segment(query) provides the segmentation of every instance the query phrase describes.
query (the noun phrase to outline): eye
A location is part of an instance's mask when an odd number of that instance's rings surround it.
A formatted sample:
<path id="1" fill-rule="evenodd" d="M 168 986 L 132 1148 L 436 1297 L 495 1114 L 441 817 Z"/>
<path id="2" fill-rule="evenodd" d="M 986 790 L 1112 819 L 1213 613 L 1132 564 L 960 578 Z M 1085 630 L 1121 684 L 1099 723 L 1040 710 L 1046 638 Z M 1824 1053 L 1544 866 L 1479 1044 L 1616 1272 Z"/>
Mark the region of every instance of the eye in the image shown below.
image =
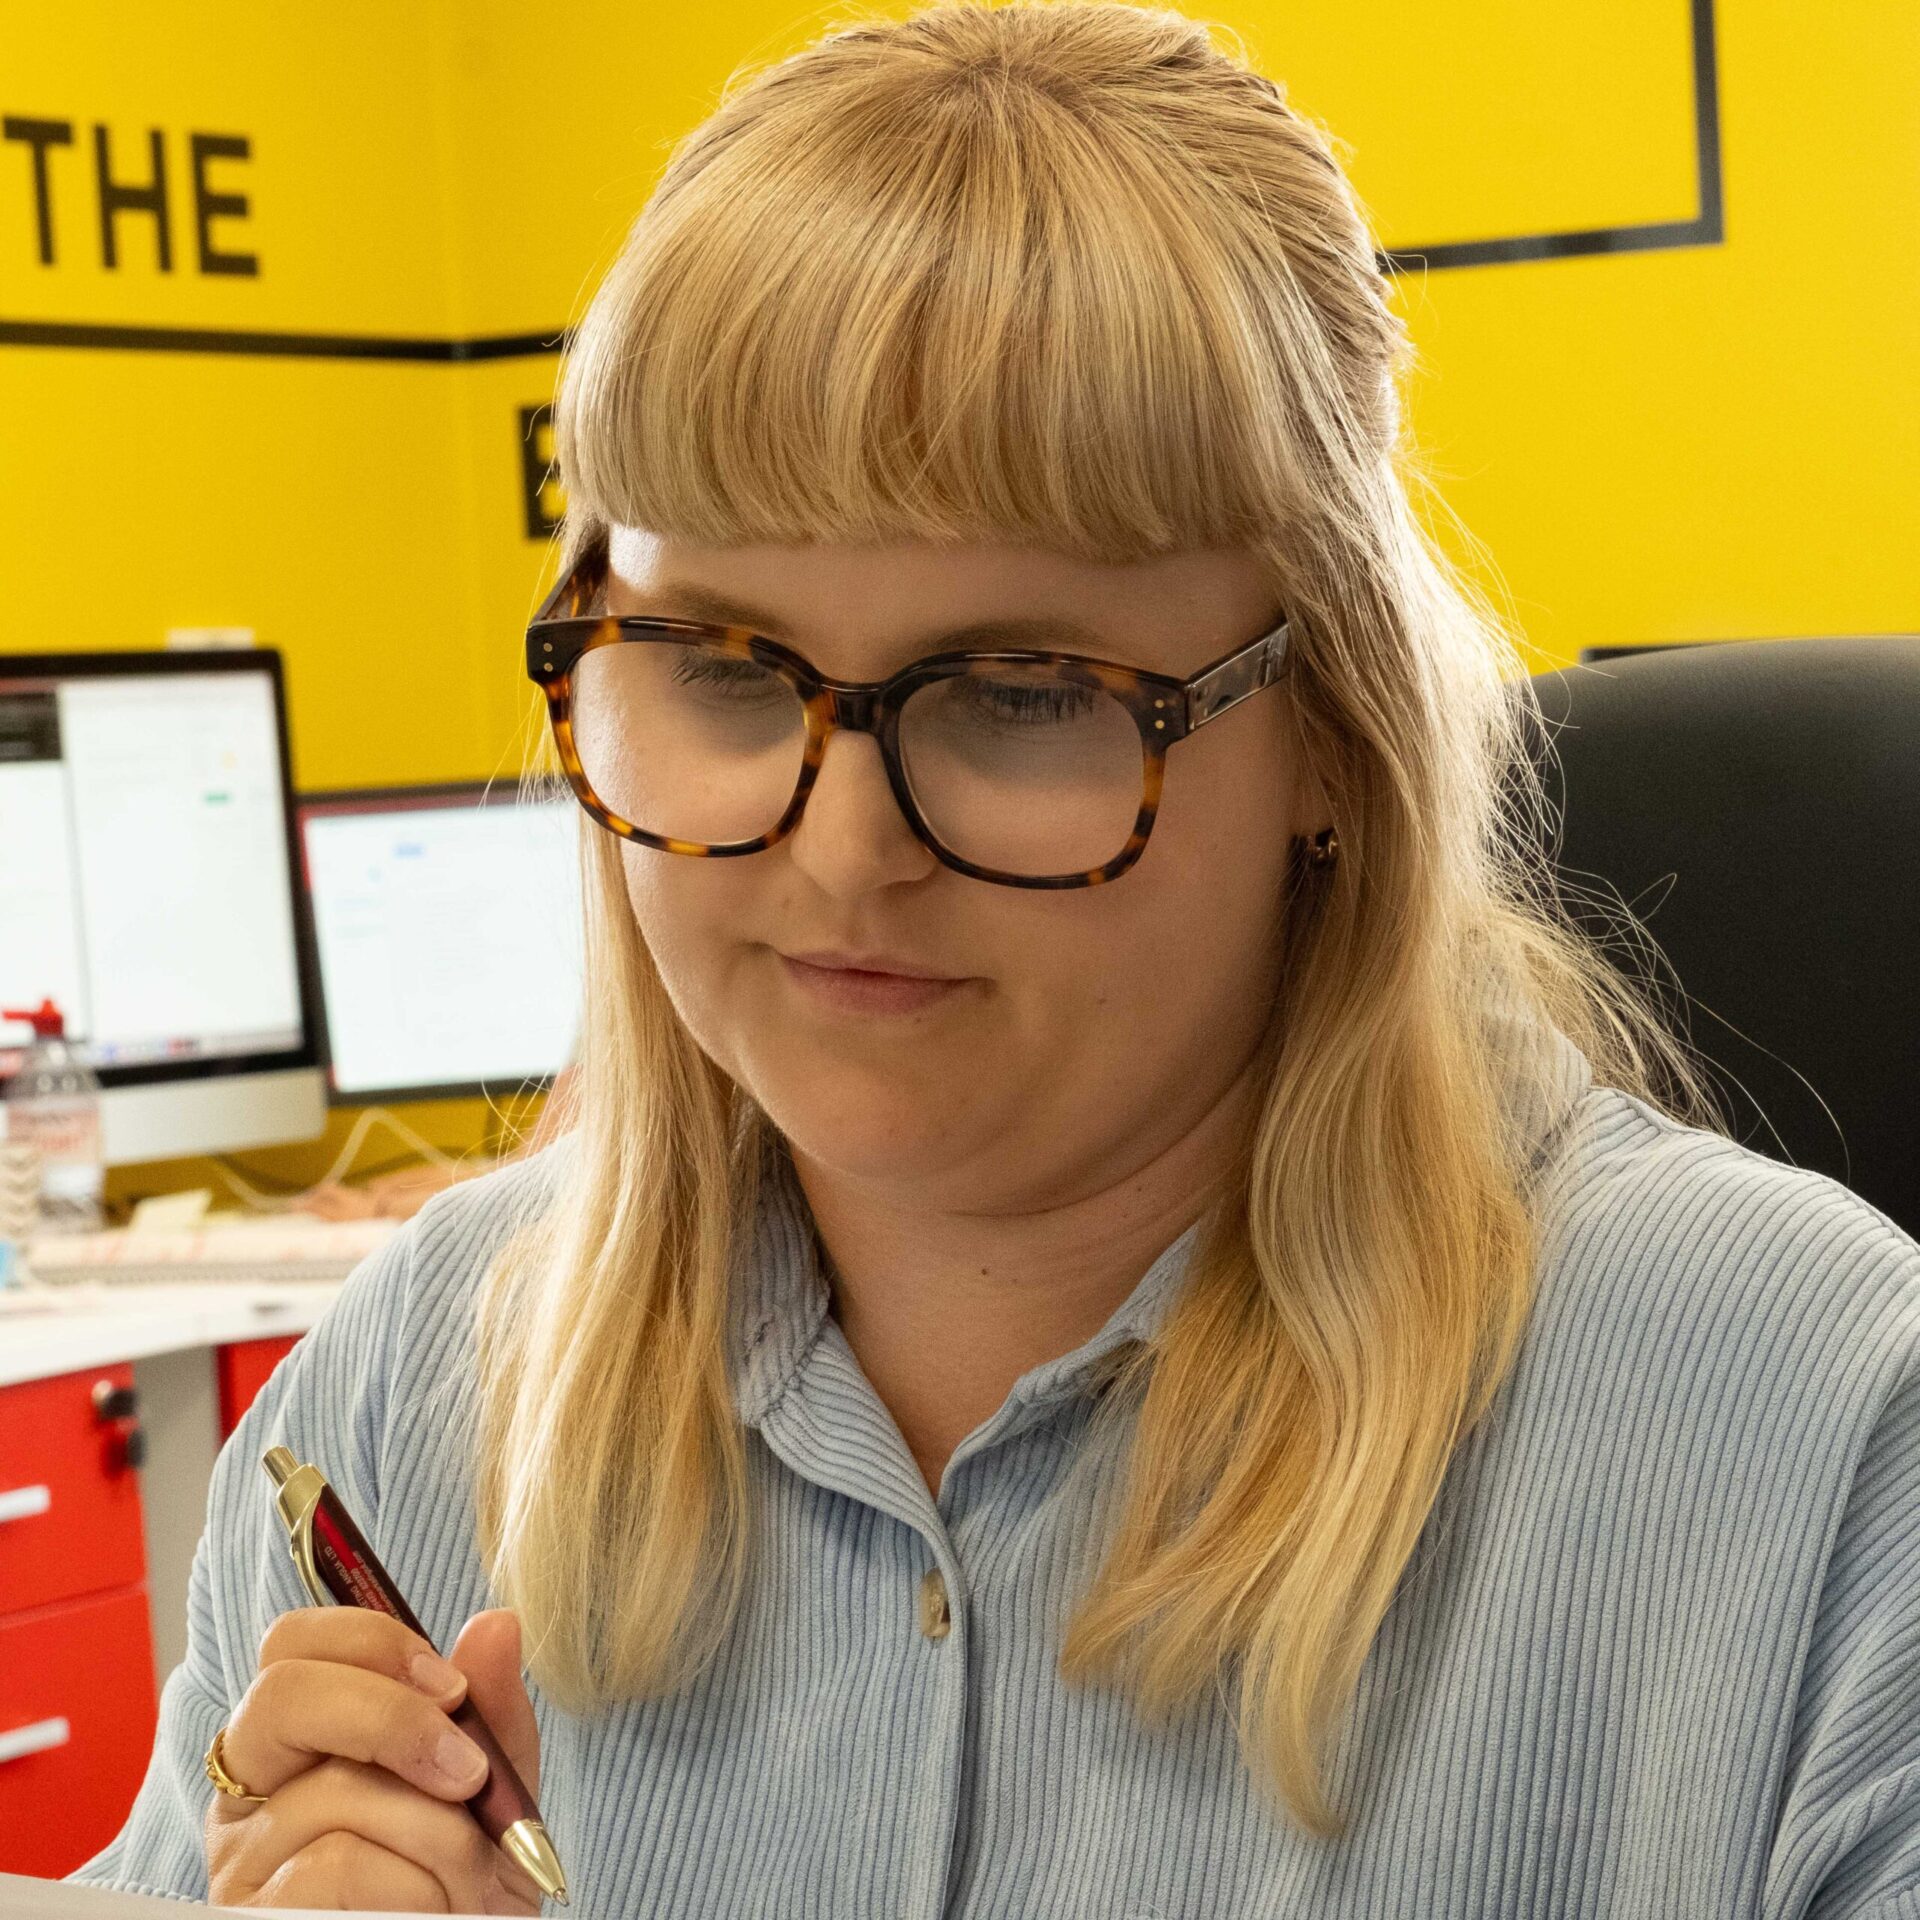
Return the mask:
<path id="1" fill-rule="evenodd" d="M 791 698 L 791 691 L 779 676 L 757 662 L 689 647 L 679 654 L 671 675 L 677 685 L 703 687 L 726 699 L 728 704 L 751 704 L 775 695 Z"/>
<path id="2" fill-rule="evenodd" d="M 970 675 L 961 677 L 953 683 L 969 717 L 1018 725 L 1048 725 L 1084 717 L 1101 696 L 1094 689 L 1044 676 Z"/>

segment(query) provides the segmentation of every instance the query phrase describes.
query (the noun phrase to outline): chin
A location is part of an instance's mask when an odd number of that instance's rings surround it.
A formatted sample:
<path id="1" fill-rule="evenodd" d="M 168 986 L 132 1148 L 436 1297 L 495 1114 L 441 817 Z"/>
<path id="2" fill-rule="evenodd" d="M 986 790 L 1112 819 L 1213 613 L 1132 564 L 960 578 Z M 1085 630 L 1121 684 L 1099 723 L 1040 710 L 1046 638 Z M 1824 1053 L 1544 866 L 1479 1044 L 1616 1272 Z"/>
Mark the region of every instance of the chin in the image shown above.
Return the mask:
<path id="1" fill-rule="evenodd" d="M 756 1088 L 756 1097 L 798 1155 L 850 1179 L 890 1183 L 950 1172 L 957 1156 L 952 1101 L 912 1100 L 899 1088 L 891 1099 L 880 1089 L 852 1086 L 829 1092 L 816 1085 L 772 1093 Z"/>

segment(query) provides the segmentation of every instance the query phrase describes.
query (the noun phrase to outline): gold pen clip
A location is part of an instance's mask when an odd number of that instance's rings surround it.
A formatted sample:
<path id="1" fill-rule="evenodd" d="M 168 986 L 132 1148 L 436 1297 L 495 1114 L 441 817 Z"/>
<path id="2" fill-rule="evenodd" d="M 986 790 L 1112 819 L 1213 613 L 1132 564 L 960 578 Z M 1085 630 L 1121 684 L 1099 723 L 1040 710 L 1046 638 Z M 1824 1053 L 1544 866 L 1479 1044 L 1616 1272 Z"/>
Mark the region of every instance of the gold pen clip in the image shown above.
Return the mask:
<path id="1" fill-rule="evenodd" d="M 298 1463 L 294 1454 L 282 1445 L 269 1448 L 261 1463 L 277 1487 L 276 1504 L 288 1532 L 290 1554 L 304 1586 L 316 1605 L 332 1604 L 334 1598 L 321 1579 L 315 1559 L 313 1539 L 313 1517 L 327 1482 L 314 1465 Z"/>

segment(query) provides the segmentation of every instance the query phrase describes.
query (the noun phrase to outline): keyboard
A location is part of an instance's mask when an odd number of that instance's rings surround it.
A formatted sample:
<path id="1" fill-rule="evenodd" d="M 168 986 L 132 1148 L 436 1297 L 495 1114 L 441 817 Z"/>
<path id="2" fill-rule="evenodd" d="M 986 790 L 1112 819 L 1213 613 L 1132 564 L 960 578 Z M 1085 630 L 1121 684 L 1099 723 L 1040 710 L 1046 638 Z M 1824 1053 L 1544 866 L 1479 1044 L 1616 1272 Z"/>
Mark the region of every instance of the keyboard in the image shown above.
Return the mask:
<path id="1" fill-rule="evenodd" d="M 45 1283 L 319 1280 L 344 1278 L 406 1223 L 390 1216 L 333 1220 L 291 1212 L 190 1228 L 111 1229 L 30 1237 L 22 1251 L 32 1279 Z"/>

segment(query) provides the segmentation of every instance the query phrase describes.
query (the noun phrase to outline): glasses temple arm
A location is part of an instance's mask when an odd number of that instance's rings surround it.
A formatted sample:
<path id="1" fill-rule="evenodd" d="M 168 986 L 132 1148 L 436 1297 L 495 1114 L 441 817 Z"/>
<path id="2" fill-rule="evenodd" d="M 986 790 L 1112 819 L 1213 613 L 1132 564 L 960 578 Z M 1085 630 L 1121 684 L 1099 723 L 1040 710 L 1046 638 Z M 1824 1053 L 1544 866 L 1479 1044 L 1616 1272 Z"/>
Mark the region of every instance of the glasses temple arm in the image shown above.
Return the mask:
<path id="1" fill-rule="evenodd" d="M 1277 627 L 1188 683 L 1188 730 L 1192 730 L 1278 678 L 1288 653 L 1289 625 L 1284 619 Z"/>

